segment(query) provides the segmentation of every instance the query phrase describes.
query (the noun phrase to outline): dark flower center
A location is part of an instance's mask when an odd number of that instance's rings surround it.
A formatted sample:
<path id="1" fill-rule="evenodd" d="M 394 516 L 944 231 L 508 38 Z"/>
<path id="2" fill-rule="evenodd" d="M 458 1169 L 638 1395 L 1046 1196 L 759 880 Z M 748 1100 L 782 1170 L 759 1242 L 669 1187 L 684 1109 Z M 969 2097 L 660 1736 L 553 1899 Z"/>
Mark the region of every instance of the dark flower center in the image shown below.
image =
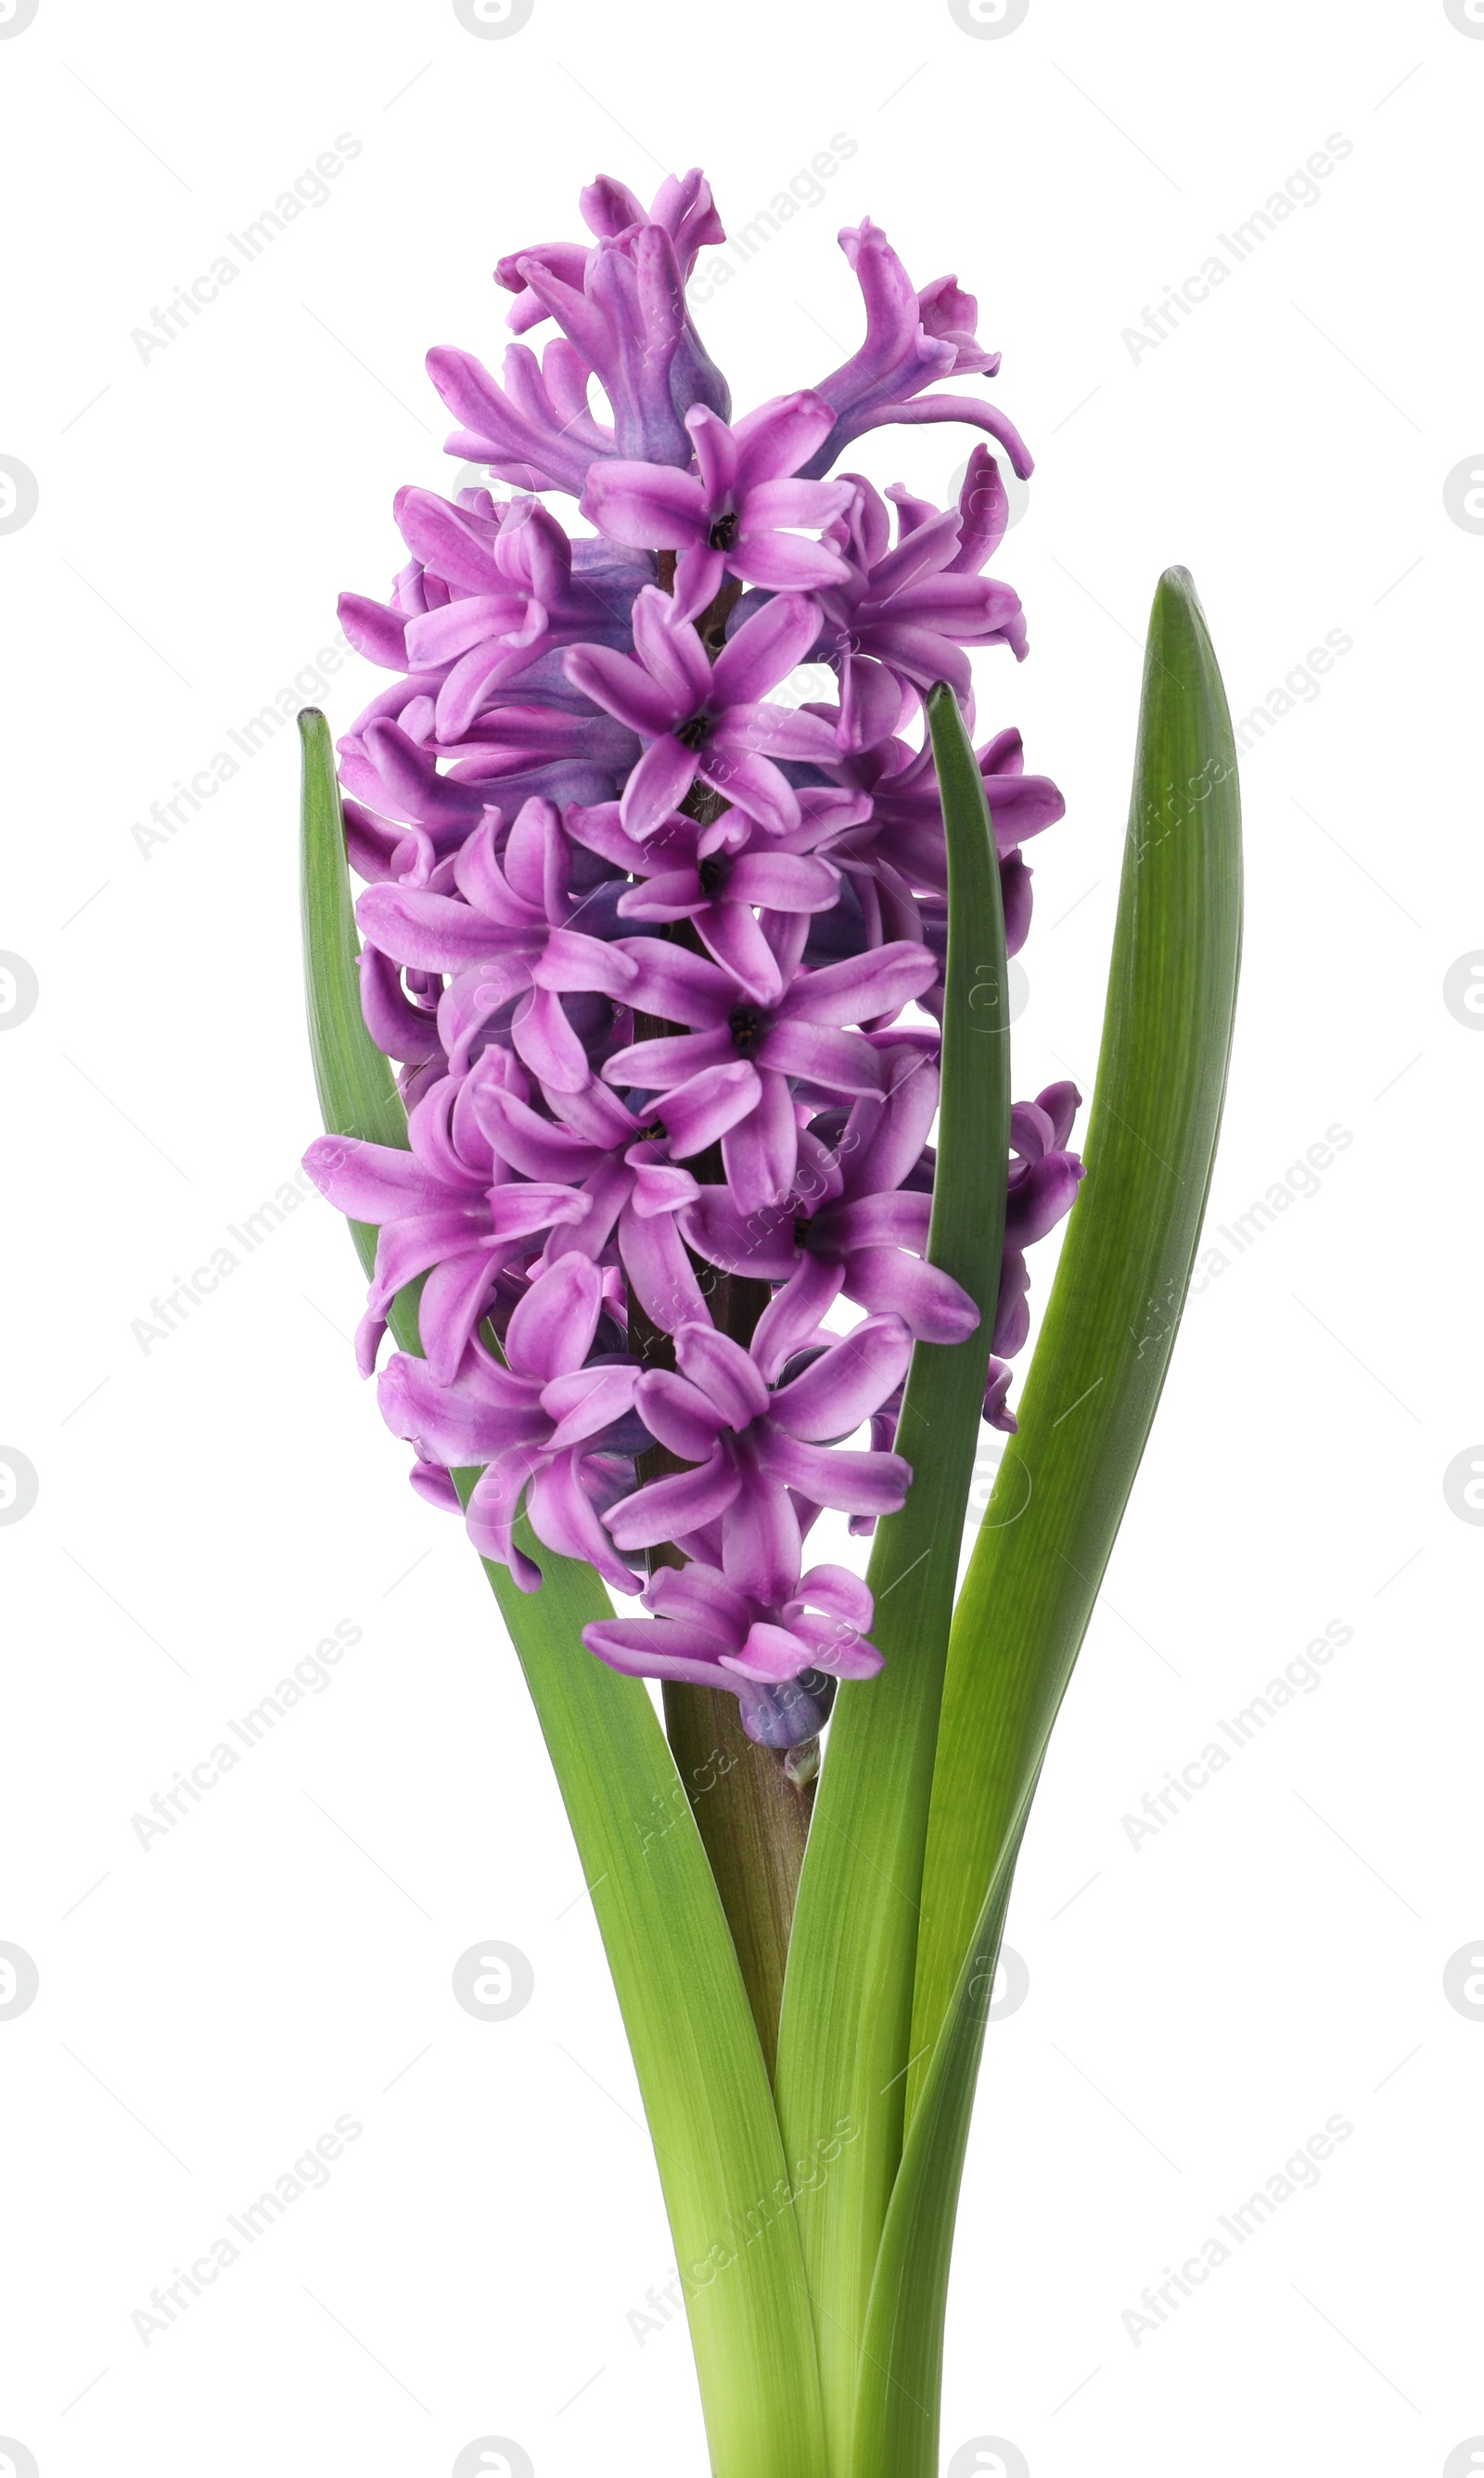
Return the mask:
<path id="1" fill-rule="evenodd" d="M 723 887 L 729 873 L 726 862 L 721 856 L 714 855 L 701 860 L 698 869 L 698 876 L 703 893 L 710 898 L 715 898 Z"/>
<path id="2" fill-rule="evenodd" d="M 710 548 L 725 553 L 733 548 L 736 538 L 739 518 L 735 511 L 727 511 L 711 527 L 708 539 Z"/>
<path id="3" fill-rule="evenodd" d="M 729 1019 L 729 1030 L 734 1048 L 741 1056 L 748 1057 L 755 1051 L 770 1027 L 770 1018 L 758 1007 L 742 1005 L 735 1009 Z"/>
<path id="4" fill-rule="evenodd" d="M 656 1118 L 642 1129 L 637 1141 L 664 1141 L 667 1135 L 667 1129 L 661 1119 Z"/>
<path id="5" fill-rule="evenodd" d="M 702 711 L 694 715 L 686 721 L 676 727 L 674 736 L 689 751 L 697 752 L 704 746 L 713 729 L 713 719 Z"/>
<path id="6" fill-rule="evenodd" d="M 794 1216 L 793 1228 L 793 1244 L 798 1247 L 805 1247 L 811 1225 L 811 1217 L 801 1212 Z"/>

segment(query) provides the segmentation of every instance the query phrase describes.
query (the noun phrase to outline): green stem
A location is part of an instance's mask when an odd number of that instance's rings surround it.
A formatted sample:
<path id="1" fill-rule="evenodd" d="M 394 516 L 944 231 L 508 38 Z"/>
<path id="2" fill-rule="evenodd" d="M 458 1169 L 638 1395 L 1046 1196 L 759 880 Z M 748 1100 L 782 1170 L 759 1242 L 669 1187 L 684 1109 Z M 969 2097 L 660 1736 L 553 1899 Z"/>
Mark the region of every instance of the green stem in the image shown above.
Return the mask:
<path id="1" fill-rule="evenodd" d="M 794 1784 L 778 1751 L 756 1745 L 742 1731 L 735 1695 L 704 1686 L 667 1686 L 663 1690 L 667 1733 L 717 1882 L 770 2080 L 776 2069 L 777 2035 L 791 1931 L 814 1798 L 814 1783 Z"/>
<path id="2" fill-rule="evenodd" d="M 915 1475 L 903 1511 L 881 1524 L 868 1576 L 877 1603 L 872 1637 L 887 1658 L 879 1678 L 841 1691 L 802 1878 L 785 1991 L 777 2080 L 779 2116 L 791 2160 L 837 2125 L 849 2124 L 854 2136 L 801 2225 L 817 2323 L 831 2472 L 849 2472 L 858 2364 L 876 2257 L 900 2156 L 923 1852 L 952 1600 L 998 1287 L 1005 1205 L 1010 1103 L 1004 931 L 998 869 L 981 775 L 954 698 L 940 685 L 927 701 L 948 846 L 949 896 L 939 1154 L 927 1257 L 962 1283 L 981 1312 L 977 1332 L 956 1347 L 916 1347 L 897 1438 Z"/>
<path id="3" fill-rule="evenodd" d="M 775 1752 L 754 1745 L 741 1726 L 738 1699 L 727 1692 L 693 1684 L 666 1684 L 663 1693 L 666 1731 L 717 1884 L 770 2080 L 775 2070 L 778 2028 L 791 1930 L 814 1798 L 813 1781 L 795 1787 Z M 713 1269 L 695 1260 L 716 1327 L 745 1347 L 770 1296 L 767 1284 Z M 650 1320 L 637 1297 L 630 1293 L 629 1349 L 646 1367 L 674 1367 L 673 1338 Z M 687 1467 L 669 1450 L 656 1444 L 640 1458 L 638 1472 L 641 1483 Z M 694 1173 L 703 1184 L 723 1176 L 718 1147 L 699 1158 Z M 636 1023 L 637 1039 L 662 1037 L 679 1029 L 641 1016 Z M 665 1543 L 649 1552 L 649 1565 L 685 1563 L 679 1551 Z"/>

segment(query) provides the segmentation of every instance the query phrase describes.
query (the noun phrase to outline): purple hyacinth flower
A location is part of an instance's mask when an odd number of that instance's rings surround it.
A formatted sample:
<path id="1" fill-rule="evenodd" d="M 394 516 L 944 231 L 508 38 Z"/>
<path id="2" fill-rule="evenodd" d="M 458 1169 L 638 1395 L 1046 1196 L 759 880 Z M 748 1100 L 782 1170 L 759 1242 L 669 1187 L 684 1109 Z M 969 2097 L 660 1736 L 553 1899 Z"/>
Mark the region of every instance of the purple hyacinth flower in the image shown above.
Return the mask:
<path id="1" fill-rule="evenodd" d="M 631 598 L 646 579 L 647 562 L 632 565 L 626 597 L 611 571 L 591 583 L 574 567 L 573 546 L 549 511 L 529 496 L 513 500 L 485 518 L 477 508 L 456 506 L 428 492 L 409 488 L 398 494 L 394 512 L 405 540 L 424 565 L 419 598 L 427 607 L 404 615 L 357 596 L 342 596 L 340 614 L 353 644 L 372 659 L 437 681 L 432 721 L 439 742 L 452 746 L 463 739 L 490 691 L 526 671 L 556 645 L 596 638 L 616 645 L 626 642 Z M 434 577 L 448 591 L 436 603 L 427 589 Z"/>
<path id="2" fill-rule="evenodd" d="M 1033 1103 L 1016 1104 L 1011 1123 L 1012 1164 L 1007 1196 L 1004 1258 L 992 1348 L 997 1356 L 1011 1357 L 1022 1348 L 1029 1332 L 1028 1276 L 1023 1250 L 1049 1232 L 1070 1208 L 1086 1169 L 1078 1156 L 1065 1149 L 1082 1097 L 1074 1083 L 1062 1081 L 1044 1089 Z"/>
<path id="3" fill-rule="evenodd" d="M 971 725 L 970 652 L 998 641 L 1024 650 L 1018 597 L 979 572 L 1004 534 L 1008 502 L 989 446 L 973 446 L 956 510 L 826 469 L 846 442 L 885 423 L 966 419 L 1030 462 L 1002 415 L 933 385 L 998 367 L 976 337 L 976 304 L 949 276 L 918 291 L 876 226 L 842 236 L 866 301 L 865 342 L 819 389 L 782 395 L 738 420 L 688 312 L 683 288 L 698 250 L 723 235 L 700 173 L 666 181 L 651 207 L 606 178 L 582 197 L 588 239 L 515 251 L 498 266 L 517 335 L 553 317 L 562 331 L 541 353 L 512 344 L 498 383 L 469 354 L 437 351 L 428 366 L 460 424 L 449 448 L 494 469 L 518 495 L 404 490 L 395 508 L 409 555 L 386 601 L 346 597 L 346 634 L 388 676 L 340 744 L 349 857 L 369 887 L 360 905 L 363 1012 L 410 1105 L 411 1151 L 325 1140 L 310 1160 L 327 1193 L 381 1232 L 362 1360 L 373 1363 L 392 1291 L 420 1274 L 423 1358 L 395 1357 L 381 1381 L 389 1420 L 418 1451 L 413 1482 L 437 1504 L 456 1504 L 449 1466 L 484 1465 L 467 1519 L 478 1544 L 534 1589 L 540 1572 L 514 1540 L 521 1504 L 537 1540 L 636 1590 L 628 1556 L 670 1541 L 688 1570 L 663 1565 L 643 1594 L 648 1616 L 589 1631 L 590 1646 L 627 1671 L 730 1685 L 755 1739 L 784 1748 L 818 1731 L 836 1680 L 878 1668 L 865 1586 L 828 1567 L 800 1576 L 801 1539 L 826 1504 L 862 1531 L 901 1503 L 911 1471 L 892 1450 L 913 1337 L 951 1344 L 975 1326 L 968 1295 L 927 1262 L 947 868 L 938 782 L 919 710 L 934 680 L 949 680 Z M 1005 1244 L 985 1415 L 1008 1429 L 1006 1360 L 1025 1332 L 1024 1248 L 1062 1216 L 1076 1190 L 1071 1087 L 1052 1087 L 1015 1112 Z M 1011 952 L 1030 921 L 1022 843 L 1062 813 L 1061 797 L 1004 731 L 978 752 L 997 841 Z M 708 1264 L 771 1293 L 748 1348 L 710 1325 Z M 673 1333 L 675 1366 L 642 1368 L 620 1350 L 625 1318 Z M 788 673 L 811 659 L 835 674 L 837 702 L 789 703 Z M 574 542 L 531 493 L 569 492 L 597 532 Z M 687 1468 L 639 1486 L 636 1458 L 656 1442 Z M 868 1313 L 843 1335 L 822 1321 L 846 1297 Z M 726 1292 L 728 1319 L 751 1314 L 747 1282 Z M 844 1445 L 868 1421 L 870 1452 Z"/>
<path id="4" fill-rule="evenodd" d="M 937 1110 L 940 1079 L 936 1066 L 914 1048 L 884 1052 L 885 1094 L 857 1100 L 834 1144 L 808 1129 L 800 1132 L 798 1169 L 792 1195 L 781 1205 L 744 1213 L 726 1187 L 703 1187 L 679 1218 L 686 1238 L 696 1252 L 727 1271 L 780 1284 L 759 1322 L 754 1345 L 765 1378 L 773 1382 L 790 1359 L 820 1339 L 821 1319 L 842 1293 L 873 1313 L 895 1313 L 917 1338 L 942 1345 L 963 1342 L 979 1325 L 978 1310 L 958 1282 L 923 1261 L 932 1206 L 931 1193 L 903 1185 L 919 1160 Z"/>
<path id="5" fill-rule="evenodd" d="M 612 1055 L 601 1072 L 609 1083 L 656 1094 L 655 1112 L 669 1133 L 671 1152 L 682 1161 L 718 1139 L 733 1201 L 746 1214 L 788 1200 L 796 1176 L 799 1141 L 792 1080 L 813 1088 L 821 1101 L 882 1091 L 882 1053 L 861 1032 L 845 1028 L 863 1022 L 889 1020 L 937 979 L 937 960 L 922 947 L 900 941 L 810 973 L 792 972 L 809 922 L 796 915 L 790 948 L 780 945 L 785 986 L 778 1001 L 764 1005 L 718 965 L 657 939 L 620 942 L 634 972 L 626 993 L 631 1006 L 696 1029 L 641 1042 Z"/>
<path id="6" fill-rule="evenodd" d="M 560 1097 L 554 1117 L 542 1117 L 507 1086 L 490 1082 L 480 1087 L 474 1102 L 475 1117 L 499 1159 L 536 1186 L 568 1181 L 582 1211 L 553 1229 L 546 1254 L 549 1262 L 571 1249 L 597 1259 L 616 1236 L 627 1277 L 645 1313 L 665 1331 L 706 1314 L 704 1300 L 676 1226 L 676 1213 L 701 1194 L 692 1176 L 667 1160 L 667 1148 L 603 1085 L 594 1081 L 578 1093 Z"/>
<path id="7" fill-rule="evenodd" d="M 562 336 L 547 343 L 540 361 L 527 345 L 511 344 L 503 360 L 504 386 L 494 381 L 473 355 L 457 348 L 435 348 L 425 357 L 429 378 L 461 425 L 444 442 L 448 454 L 487 466 L 502 479 L 523 490 L 561 489 L 580 497 L 592 459 L 616 453 L 615 432 L 595 419 L 589 406 L 590 367 L 571 342 Z"/>
<path id="8" fill-rule="evenodd" d="M 686 414 L 697 471 L 615 460 L 591 467 L 581 510 L 609 539 L 641 548 L 661 547 L 675 550 L 674 609 L 677 619 L 692 620 L 714 599 L 727 570 L 754 586 L 789 593 L 849 580 L 849 570 L 838 548 L 804 539 L 804 531 L 819 532 L 847 511 L 853 493 L 849 481 L 805 481 L 792 478 L 831 427 L 833 413 L 823 399 L 806 391 L 767 403 L 732 428 L 702 405 Z"/>
<path id="9" fill-rule="evenodd" d="M 893 545 L 888 507 L 869 484 L 859 480 L 849 518 L 833 530 L 848 559 L 844 581 L 828 587 L 819 594 L 827 624 L 818 651 L 839 661 L 842 683 L 842 746 L 869 748 L 895 728 L 903 705 L 898 681 L 923 695 L 940 679 L 968 700 L 972 677 L 967 648 L 1007 645 L 1020 660 L 1027 651 L 1023 615 L 1019 595 L 1008 585 L 977 575 L 968 564 L 979 556 L 977 544 L 965 544 L 966 510 L 931 512 L 922 522 L 906 521 L 913 503 L 897 491 L 898 539 Z M 971 474 L 963 486 L 967 498 L 978 488 Z"/>
<path id="10" fill-rule="evenodd" d="M 868 217 L 859 228 L 842 231 L 839 241 L 862 288 L 867 316 L 867 336 L 856 355 L 817 386 L 838 417 L 805 471 L 812 475 L 825 473 L 849 442 L 870 429 L 893 424 L 962 420 L 985 429 L 1005 446 L 1018 474 L 1025 478 L 1033 468 L 1030 453 L 1006 417 L 976 398 L 957 396 L 919 397 L 919 391 L 938 379 L 958 374 L 996 373 L 1000 357 L 980 347 L 972 331 L 978 315 L 972 296 L 961 292 L 950 276 L 917 292 L 883 231 Z"/>
<path id="11" fill-rule="evenodd" d="M 697 1561 L 681 1570 L 662 1566 L 641 1594 L 651 1619 L 603 1621 L 583 1630 L 586 1646 L 623 1674 L 726 1688 L 739 1696 L 743 1729 L 756 1742 L 774 1747 L 793 1746 L 817 1733 L 826 1707 L 816 1680 L 870 1678 L 882 1667 L 882 1656 L 866 1636 L 873 1616 L 871 1594 L 848 1570 L 825 1563 L 809 1569 L 775 1605 L 748 1595 L 723 1571 Z"/>
<path id="12" fill-rule="evenodd" d="M 418 1318 L 430 1373 L 439 1383 L 450 1382 L 503 1268 L 529 1253 L 534 1241 L 557 1225 L 578 1221 L 587 1209 L 584 1200 L 562 1181 L 519 1179 L 495 1154 L 478 1123 L 477 1096 L 468 1083 L 444 1078 L 410 1113 L 408 1151 L 335 1135 L 316 1139 L 304 1157 L 304 1167 L 332 1204 L 354 1219 L 379 1226 L 374 1277 L 356 1345 L 363 1374 L 373 1368 L 392 1298 L 406 1283 L 426 1273 Z"/>
<path id="13" fill-rule="evenodd" d="M 616 239 L 635 226 L 649 222 L 662 226 L 670 237 L 683 276 L 689 278 L 700 248 L 725 240 L 725 231 L 715 206 L 709 183 L 697 168 L 681 177 L 667 176 L 647 214 L 636 194 L 616 178 L 601 175 L 579 194 L 579 212 L 596 239 Z M 513 331 L 520 334 L 551 315 L 542 301 L 529 290 L 520 262 L 533 258 L 572 287 L 580 289 L 591 252 L 590 244 L 557 242 L 518 251 L 500 259 L 495 268 L 495 281 L 517 296 L 506 321 Z"/>
<path id="14" fill-rule="evenodd" d="M 1018 1433 L 1019 1423 L 1014 1413 L 1008 1408 L 1007 1398 L 1013 1372 L 1008 1362 L 992 1355 L 988 1363 L 982 1418 L 985 1424 L 1007 1434 Z"/>
<path id="15" fill-rule="evenodd" d="M 616 1589 L 635 1592 L 640 1580 L 615 1553 L 593 1504 L 589 1479 L 616 1484 L 604 1463 L 604 1444 L 629 1421 L 640 1373 L 636 1362 L 620 1359 L 588 1363 L 603 1304 L 601 1273 L 589 1258 L 569 1253 L 535 1281 L 509 1319 L 503 1366 L 474 1338 L 451 1382 L 440 1382 L 425 1361 L 399 1353 L 390 1361 L 378 1384 L 382 1413 L 394 1433 L 415 1443 L 421 1462 L 460 1467 L 484 1465 L 465 1512 L 469 1535 L 482 1555 L 507 1566 L 522 1591 L 540 1587 L 541 1569 L 516 1546 L 512 1530 L 528 1487 L 532 1524 L 541 1540 L 560 1554 L 590 1561 Z M 600 1458 L 595 1476 L 584 1469 L 594 1456 Z"/>
<path id="16" fill-rule="evenodd" d="M 726 237 L 703 173 L 693 168 L 683 177 L 667 176 L 647 214 L 625 185 L 603 175 L 580 195 L 581 213 L 599 244 L 621 244 L 632 253 L 644 232 L 668 243 L 674 277 L 665 290 L 658 319 L 653 299 L 641 289 L 629 314 L 635 331 L 643 330 L 644 341 L 639 355 L 641 382 L 653 392 L 657 361 L 667 368 L 669 404 L 682 415 L 699 403 L 725 419 L 731 409 L 726 383 L 700 341 L 682 292 L 700 247 L 721 242 Z M 619 456 L 656 453 L 623 443 L 634 426 L 623 400 L 633 387 L 632 363 L 612 349 L 618 339 L 592 330 L 589 302 L 604 295 L 603 277 L 593 269 L 600 251 L 580 244 L 557 243 L 515 253 L 498 262 L 496 280 L 520 295 L 507 321 L 518 333 L 554 315 L 582 350 L 598 344 L 591 364 L 616 405 Z"/>
<path id="17" fill-rule="evenodd" d="M 463 1074 L 491 1021 L 510 1008 L 510 1039 L 520 1057 L 544 1085 L 563 1091 L 580 1089 L 592 1074 L 586 1049 L 561 1004 L 563 990 L 622 996 L 637 976 L 622 948 L 566 924 L 581 916 L 588 898 L 572 885 L 570 852 L 554 804 L 533 799 L 518 814 L 500 857 L 495 853 L 503 823 L 499 811 L 489 811 L 459 851 L 452 872 L 457 895 L 405 886 L 373 886 L 360 898 L 356 917 L 367 942 L 398 965 L 452 975 L 438 1007 L 439 1034 L 452 1073 Z"/>
<path id="18" fill-rule="evenodd" d="M 831 908 L 839 899 L 842 873 L 823 853 L 826 847 L 870 815 L 868 798 L 828 786 L 805 786 L 798 791 L 801 823 L 790 834 L 768 835 L 740 810 L 729 809 L 708 825 L 676 812 L 643 844 L 626 834 L 616 802 L 568 809 L 565 821 L 567 833 L 641 883 L 617 899 L 617 919 L 664 923 L 684 920 L 693 927 L 711 957 L 763 1003 L 781 996 L 782 976 L 777 951 L 769 937 L 773 917 Z"/>
<path id="19" fill-rule="evenodd" d="M 695 1469 L 654 1480 L 612 1508 L 603 1519 L 621 1550 L 637 1550 L 701 1531 L 720 1521 L 725 1571 L 742 1589 L 773 1603 L 790 1590 L 799 1570 L 800 1528 L 792 1491 L 811 1505 L 870 1515 L 893 1511 L 903 1503 L 912 1473 L 901 1457 L 824 1449 L 854 1431 L 901 1379 L 911 1354 L 912 1339 L 899 1318 L 869 1317 L 848 1336 L 835 1338 L 799 1377 L 770 1392 L 756 1356 L 707 1324 L 683 1325 L 675 1335 L 676 1371 L 648 1371 L 640 1380 L 635 1403 L 651 1434 Z"/>
<path id="20" fill-rule="evenodd" d="M 775 760 L 831 763 L 837 753 L 833 732 L 820 718 L 762 701 L 809 654 L 819 629 L 816 603 L 800 594 L 780 594 L 742 624 L 713 665 L 693 625 L 676 620 L 669 597 L 652 587 L 637 595 L 633 617 L 635 658 L 596 645 L 569 648 L 563 660 L 567 677 L 591 699 L 648 744 L 622 795 L 621 815 L 627 831 L 642 841 L 685 799 L 697 776 L 766 827 L 790 831 L 801 822 L 797 795 Z"/>

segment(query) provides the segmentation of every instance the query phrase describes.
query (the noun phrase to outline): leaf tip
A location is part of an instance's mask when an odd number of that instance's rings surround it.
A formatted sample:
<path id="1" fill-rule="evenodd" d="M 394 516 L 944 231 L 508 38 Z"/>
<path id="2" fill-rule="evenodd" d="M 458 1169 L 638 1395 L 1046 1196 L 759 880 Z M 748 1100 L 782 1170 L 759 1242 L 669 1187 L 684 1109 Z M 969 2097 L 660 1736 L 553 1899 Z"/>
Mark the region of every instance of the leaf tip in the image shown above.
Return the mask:
<path id="1" fill-rule="evenodd" d="M 1156 590 L 1156 608 L 1163 601 L 1174 601 L 1193 611 L 1203 620 L 1204 615 L 1194 578 L 1189 569 L 1181 565 L 1171 565 L 1161 573 Z"/>

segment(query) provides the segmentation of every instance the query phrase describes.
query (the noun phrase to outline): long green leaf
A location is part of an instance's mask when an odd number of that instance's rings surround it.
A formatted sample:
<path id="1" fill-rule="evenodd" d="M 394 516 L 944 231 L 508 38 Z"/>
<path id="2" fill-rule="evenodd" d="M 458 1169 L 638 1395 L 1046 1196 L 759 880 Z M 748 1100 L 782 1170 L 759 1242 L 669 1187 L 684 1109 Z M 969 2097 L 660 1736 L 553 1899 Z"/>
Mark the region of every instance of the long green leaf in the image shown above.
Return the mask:
<path id="1" fill-rule="evenodd" d="M 641 1682 L 614 1674 L 581 1646 L 582 1627 L 612 1612 L 592 1569 L 539 1551 L 546 1580 L 535 1596 L 517 1591 L 505 1569 L 485 1563 L 487 1575 L 518 1653 L 567 1811 L 620 2003 L 655 2148 L 687 2300 L 716 2478 L 823 2478 L 823 2449 L 813 2330 L 792 2192 L 763 2060 L 713 1877 L 667 1743 Z M 370 1041 L 360 1013 L 343 830 L 328 727 L 316 712 L 300 717 L 304 762 L 304 912 L 311 1036 L 322 1113 L 329 1131 L 405 1145 L 405 1120 L 387 1061 Z M 395 1319 L 404 1348 L 418 1349 L 415 1316 L 404 1293 Z M 364 1262 L 375 1233 L 356 1231 Z M 477 1475 L 456 1475 L 465 1495 Z M 809 2182 L 822 2172 L 811 2152 Z"/>
<path id="2" fill-rule="evenodd" d="M 903 1511 L 881 1524 L 868 1573 L 877 1607 L 872 1636 L 887 1657 L 878 1679 L 841 1690 L 803 1871 L 788 1965 L 777 2073 L 778 2110 L 791 2157 L 834 2124 L 850 2121 L 857 2136 L 802 2227 L 817 2320 L 831 2471 L 846 2472 L 861 2341 L 880 2238 L 899 2161 L 924 1842 L 952 1603 L 998 1286 L 1005 1209 L 1010 1107 L 1004 927 L 998 869 L 982 778 L 954 696 L 941 685 L 929 695 L 928 712 L 947 839 L 949 897 L 939 1150 L 927 1258 L 960 1281 L 981 1310 L 978 1331 L 957 1347 L 917 1345 L 897 1436 L 915 1476 Z"/>
<path id="3" fill-rule="evenodd" d="M 1020 1411 L 1020 1431 L 1005 1457 L 954 1620 L 931 1811 L 907 2140 L 881 2249 L 864 2348 L 854 2478 L 932 2478 L 938 2467 L 938 2392 L 953 2229 L 978 2062 L 1011 1877 L 1053 1720 L 1070 1673 L 1159 1399 L 1198 1239 L 1224 1096 L 1241 947 L 1241 854 L 1235 751 L 1220 679 L 1189 575 L 1173 569 L 1161 578 L 1151 616 L 1130 818 L 1084 1185 L 1072 1218 Z"/>
<path id="4" fill-rule="evenodd" d="M 1202 613 L 1188 572 L 1174 568 L 1160 579 L 1150 618 L 1133 792 L 1097 1078 L 1086 1147 L 1087 1176 L 1073 1209 L 1038 1349 L 963 1590 L 953 1631 L 931 1819 L 914 2034 L 915 2048 L 932 2049 L 984 1900 L 1043 1755 L 1094 1605 L 1164 1385 L 1200 1232 L 1225 1091 L 1240 960 L 1242 872 L 1236 754 L 1227 705 Z"/>

